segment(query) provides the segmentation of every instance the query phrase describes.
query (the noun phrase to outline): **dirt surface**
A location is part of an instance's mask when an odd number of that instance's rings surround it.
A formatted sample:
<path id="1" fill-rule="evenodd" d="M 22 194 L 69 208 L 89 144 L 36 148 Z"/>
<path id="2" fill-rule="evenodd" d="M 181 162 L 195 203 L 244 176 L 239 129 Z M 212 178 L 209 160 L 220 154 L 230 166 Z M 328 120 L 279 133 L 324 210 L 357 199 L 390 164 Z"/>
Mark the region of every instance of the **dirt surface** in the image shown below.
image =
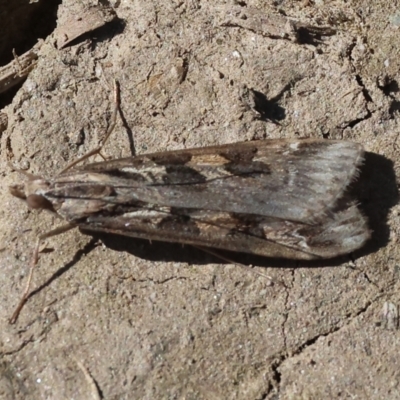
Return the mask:
<path id="1" fill-rule="evenodd" d="M 40 50 L 37 65 L 4 112 L 8 115 L 8 129 L 1 134 L 0 288 L 0 399 L 316 399 L 339 398 L 400 399 L 399 331 L 396 312 L 400 303 L 400 256 L 397 244 L 400 225 L 396 177 L 399 167 L 399 87 L 400 11 L 395 2 L 362 0 L 312 1 L 236 2 L 186 0 L 182 1 L 111 1 L 107 23 L 93 30 L 74 24 L 74 40 L 69 41 L 67 25 L 100 3 L 71 0 L 60 5 L 56 31 L 46 38 Z M 353 140 L 363 144 L 368 154 L 360 175 L 360 202 L 374 232 L 369 245 L 349 257 L 316 263 L 271 260 L 239 255 L 237 261 L 256 266 L 253 270 L 225 262 L 194 249 L 109 236 L 90 237 L 75 230 L 48 240 L 32 283 L 35 289 L 15 325 L 7 324 L 23 290 L 36 236 L 63 223 L 49 214 L 32 212 L 8 193 L 8 186 L 24 178 L 10 166 L 50 178 L 70 162 L 97 146 L 110 123 L 112 108 L 112 79 L 120 81 L 123 119 L 118 118 L 116 129 L 104 152 L 112 157 L 265 138 L 313 137 Z M 260 103 L 247 101 L 254 90 Z"/>

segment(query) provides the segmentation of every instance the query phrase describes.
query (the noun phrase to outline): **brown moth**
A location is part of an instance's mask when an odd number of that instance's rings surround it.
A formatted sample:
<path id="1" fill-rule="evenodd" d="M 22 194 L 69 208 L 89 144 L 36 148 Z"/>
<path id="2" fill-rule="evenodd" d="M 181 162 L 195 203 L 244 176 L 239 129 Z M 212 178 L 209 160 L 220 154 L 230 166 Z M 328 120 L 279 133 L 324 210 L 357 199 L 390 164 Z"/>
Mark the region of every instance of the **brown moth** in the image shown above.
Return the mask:
<path id="1" fill-rule="evenodd" d="M 85 231 L 112 233 L 132 237 L 209 247 L 264 256 L 306 260 L 330 258 L 351 252 L 363 246 L 370 236 L 367 221 L 350 197 L 347 189 L 358 174 L 358 169 L 363 160 L 363 150 L 361 145 L 353 142 L 315 139 L 274 139 L 156 153 L 95 163 L 69 169 L 52 179 L 47 179 L 31 176 L 26 183 L 10 186 L 12 195 L 25 200 L 31 209 L 45 209 L 57 214 L 68 222 L 68 226 L 39 237 L 42 239 L 77 226 Z M 37 262 L 38 245 L 32 265 Z M 27 300 L 27 291 L 21 305 Z"/>

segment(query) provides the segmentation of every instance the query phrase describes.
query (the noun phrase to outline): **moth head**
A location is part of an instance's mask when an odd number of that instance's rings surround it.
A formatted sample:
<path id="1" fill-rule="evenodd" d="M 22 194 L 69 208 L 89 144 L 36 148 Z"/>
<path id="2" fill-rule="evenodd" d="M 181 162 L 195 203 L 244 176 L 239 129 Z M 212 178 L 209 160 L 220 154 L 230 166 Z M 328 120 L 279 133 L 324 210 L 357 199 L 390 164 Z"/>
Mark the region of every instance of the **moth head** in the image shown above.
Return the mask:
<path id="1" fill-rule="evenodd" d="M 45 197 L 44 193 L 48 190 L 49 186 L 49 182 L 42 178 L 30 174 L 24 173 L 28 178 L 28 182 L 16 184 L 9 186 L 9 190 L 12 195 L 25 201 L 29 209 L 36 209 L 40 210 L 44 209 L 46 210 L 55 211 L 51 202 Z"/>

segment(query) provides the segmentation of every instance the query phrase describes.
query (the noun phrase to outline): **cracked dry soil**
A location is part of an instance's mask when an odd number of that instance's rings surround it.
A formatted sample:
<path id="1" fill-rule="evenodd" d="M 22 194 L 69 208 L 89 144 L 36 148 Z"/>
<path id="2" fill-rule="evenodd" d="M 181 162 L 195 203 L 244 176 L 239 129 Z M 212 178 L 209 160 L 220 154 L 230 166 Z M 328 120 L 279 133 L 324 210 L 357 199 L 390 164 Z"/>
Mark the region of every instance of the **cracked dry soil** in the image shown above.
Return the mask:
<path id="1" fill-rule="evenodd" d="M 397 245 L 399 222 L 396 176 L 399 168 L 399 13 L 397 5 L 377 0 L 327 1 L 235 2 L 190 0 L 169 2 L 139 0 L 135 2 L 110 1 L 118 19 L 59 48 L 57 30 L 46 38 L 39 52 L 37 65 L 7 107 L 8 129 L 1 134 L 1 184 L 0 335 L 0 397 L 6 399 L 230 399 L 309 399 L 346 398 L 400 399 L 399 334 L 395 312 L 400 303 L 399 276 L 400 257 Z M 134 148 L 137 154 L 266 138 L 309 137 L 353 140 L 363 144 L 368 154 L 360 176 L 360 200 L 374 232 L 371 242 L 356 254 L 335 260 L 314 263 L 268 260 L 238 255 L 237 261 L 255 265 L 254 269 L 240 267 L 187 247 L 106 236 L 92 237 L 73 231 L 48 239 L 33 280 L 34 291 L 15 326 L 7 323 L 25 284 L 29 261 L 36 235 L 58 226 L 61 222 L 48 214 L 31 212 L 8 193 L 7 187 L 22 177 L 9 166 L 50 177 L 73 160 L 97 146 L 109 124 L 112 109 L 110 83 L 115 78 L 120 82 L 122 115 L 104 152 L 111 157 L 129 156 Z M 75 4 L 101 6 L 95 1 L 63 1 L 58 10 L 58 24 L 73 17 Z M 263 105 L 248 102 L 248 88 L 256 92 Z"/>

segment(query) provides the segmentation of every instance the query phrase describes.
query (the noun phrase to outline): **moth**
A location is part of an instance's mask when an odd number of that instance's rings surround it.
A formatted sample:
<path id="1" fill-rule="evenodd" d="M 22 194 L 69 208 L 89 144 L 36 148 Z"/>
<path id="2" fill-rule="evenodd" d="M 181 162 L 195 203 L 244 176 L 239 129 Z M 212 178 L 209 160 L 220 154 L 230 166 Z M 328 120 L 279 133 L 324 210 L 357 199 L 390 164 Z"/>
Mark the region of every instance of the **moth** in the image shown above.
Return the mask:
<path id="1" fill-rule="evenodd" d="M 208 247 L 263 256 L 305 260 L 330 258 L 351 252 L 363 246 L 370 236 L 367 221 L 349 194 L 348 187 L 357 178 L 359 167 L 363 161 L 363 147 L 355 142 L 313 139 L 271 139 L 208 147 L 155 153 L 89 164 L 67 170 L 52 179 L 30 176 L 27 182 L 9 187 L 12 195 L 25 200 L 31 209 L 44 209 L 57 214 L 69 223 L 67 228 L 78 227 L 86 232 L 103 232 L 145 239 Z"/>

